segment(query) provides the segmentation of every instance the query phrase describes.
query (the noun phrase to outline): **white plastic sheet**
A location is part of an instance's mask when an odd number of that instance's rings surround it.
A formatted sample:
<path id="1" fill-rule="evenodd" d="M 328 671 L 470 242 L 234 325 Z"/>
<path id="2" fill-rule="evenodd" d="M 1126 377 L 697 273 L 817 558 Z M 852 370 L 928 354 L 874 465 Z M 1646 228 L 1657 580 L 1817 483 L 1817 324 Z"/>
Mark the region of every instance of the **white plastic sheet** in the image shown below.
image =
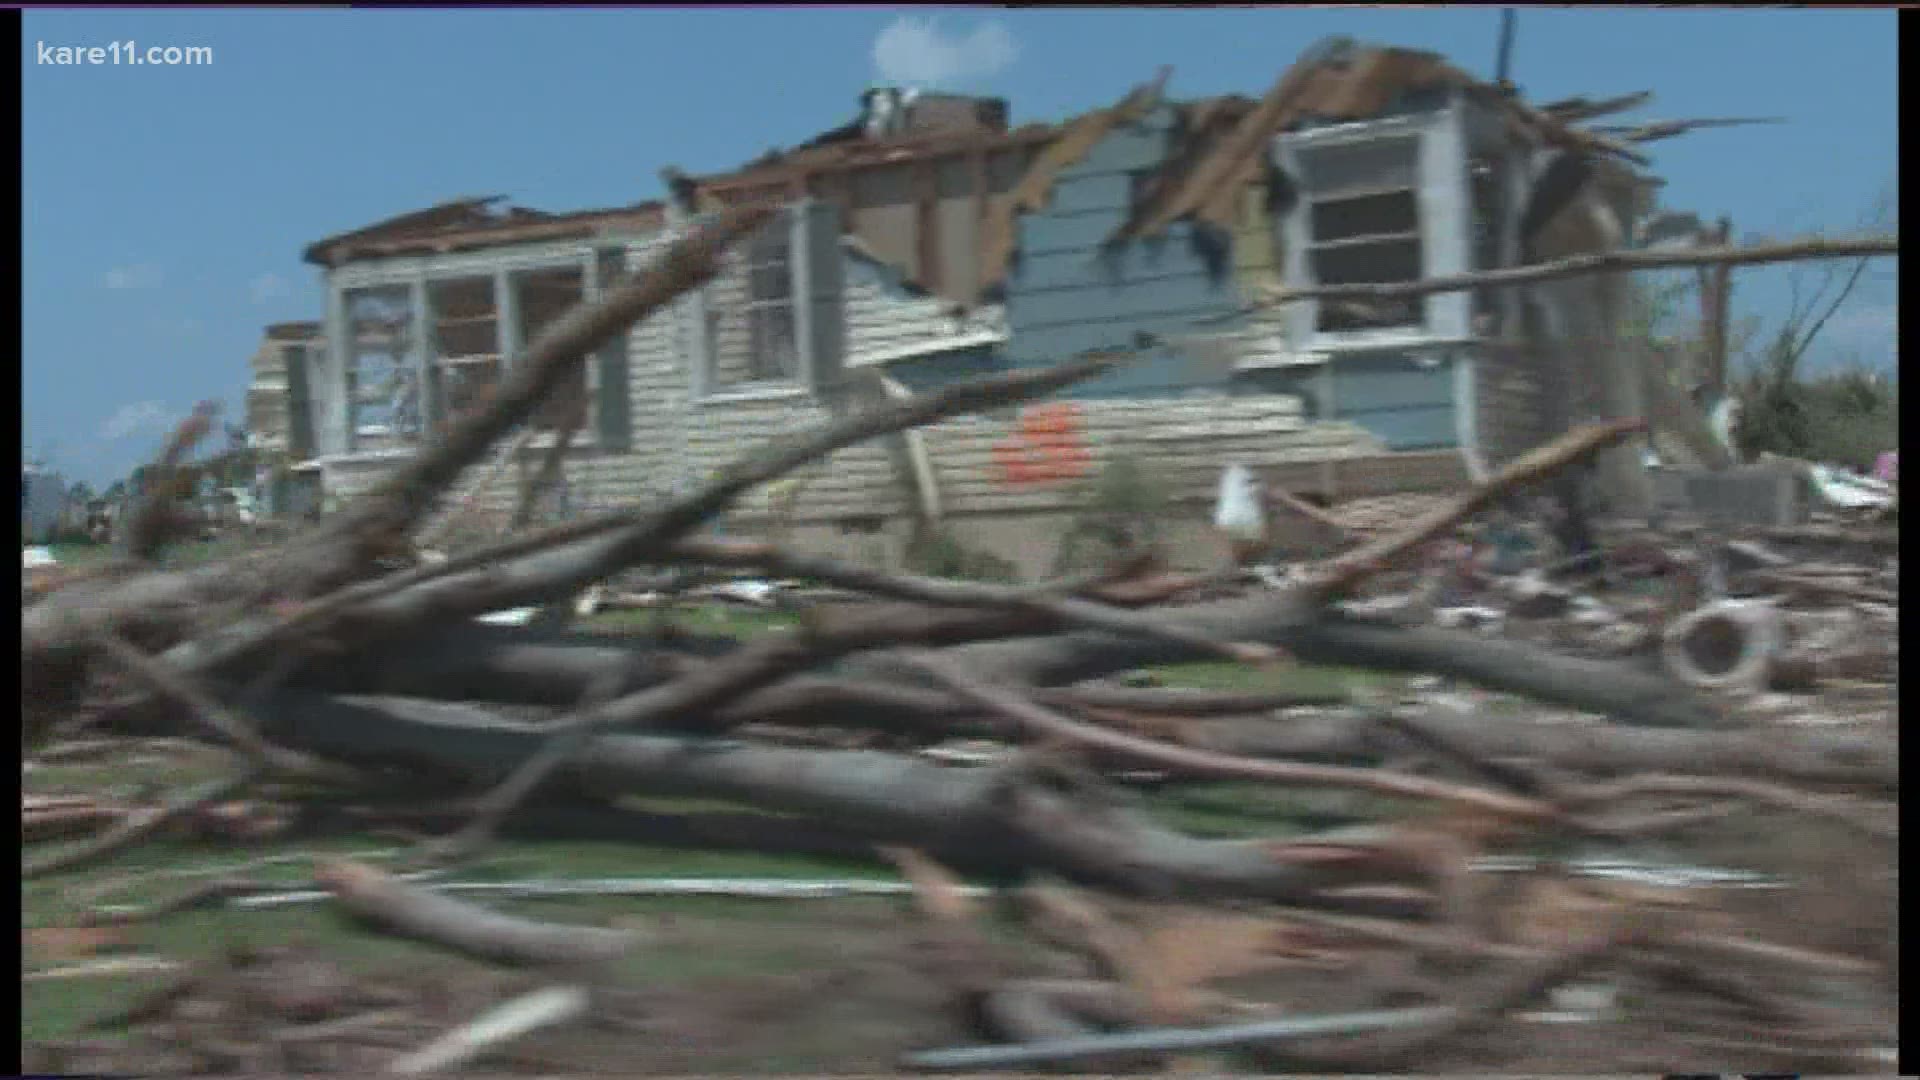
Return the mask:
<path id="1" fill-rule="evenodd" d="M 1812 465 L 1809 470 L 1813 485 L 1820 498 L 1829 505 L 1845 509 L 1880 508 L 1892 505 L 1895 500 L 1895 491 L 1890 485 L 1870 477 L 1853 475 L 1828 466 Z"/>
<path id="2" fill-rule="evenodd" d="M 1257 481 L 1250 470 L 1239 464 L 1231 464 L 1222 473 L 1213 523 L 1217 529 L 1231 539 L 1251 543 L 1257 542 L 1263 538 L 1265 523 L 1261 508 Z"/>

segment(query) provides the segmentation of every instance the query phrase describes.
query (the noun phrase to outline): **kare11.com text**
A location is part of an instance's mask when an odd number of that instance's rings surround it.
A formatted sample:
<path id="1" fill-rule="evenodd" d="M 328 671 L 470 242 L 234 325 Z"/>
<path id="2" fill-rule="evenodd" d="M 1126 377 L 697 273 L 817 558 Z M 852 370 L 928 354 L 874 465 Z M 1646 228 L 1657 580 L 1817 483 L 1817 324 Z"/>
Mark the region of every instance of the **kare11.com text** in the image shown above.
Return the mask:
<path id="1" fill-rule="evenodd" d="M 213 64 L 213 49 L 209 46 L 141 46 L 131 38 L 99 45 L 65 45 L 36 41 L 36 64 L 46 66 L 202 66 Z"/>

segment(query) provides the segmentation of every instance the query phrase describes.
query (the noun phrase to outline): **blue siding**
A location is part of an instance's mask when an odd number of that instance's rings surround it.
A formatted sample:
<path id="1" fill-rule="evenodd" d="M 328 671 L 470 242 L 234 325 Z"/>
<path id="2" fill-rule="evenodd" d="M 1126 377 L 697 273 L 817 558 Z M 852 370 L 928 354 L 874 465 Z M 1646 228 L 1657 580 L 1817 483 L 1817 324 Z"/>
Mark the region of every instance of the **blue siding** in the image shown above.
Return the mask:
<path id="1" fill-rule="evenodd" d="M 1089 224 L 1081 236 L 1063 237 L 1058 229 L 1048 239 L 1055 245 L 1022 253 L 1017 270 L 1020 293 L 1091 284 L 1110 284 L 1193 274 L 1195 246 L 1204 247 L 1205 239 L 1194 225 L 1182 222 L 1169 226 L 1166 236 L 1103 250 L 1100 245 L 1116 223 L 1112 213 L 1098 217 L 1098 229 Z M 1091 214 L 1074 218 L 1075 225 L 1096 220 Z M 1072 244 L 1061 242 L 1071 238 Z"/>
<path id="2" fill-rule="evenodd" d="M 1138 173 L 1156 166 L 1168 149 L 1172 111 L 1164 108 L 1141 123 L 1113 131 L 1057 180 L 1046 209 L 1019 217 L 1017 254 L 1007 277 L 1005 303 L 1011 339 L 998 349 L 957 350 L 892 363 L 888 373 L 918 392 L 984 372 L 1049 366 L 1090 351 L 1134 351 L 1143 340 L 1167 342 L 1202 334 L 1196 320 L 1228 314 L 1244 304 L 1233 276 L 1229 240 L 1208 227 L 1180 221 L 1152 240 L 1107 249 L 1104 242 L 1125 221 Z M 1175 344 L 1149 344 L 1130 365 L 1065 393 L 1085 398 L 1223 393 L 1233 395 L 1287 394 L 1300 396 L 1309 417 L 1348 420 L 1374 433 L 1394 449 L 1440 448 L 1456 444 L 1451 363 L 1422 367 L 1402 352 L 1348 355 L 1330 361 L 1331 373 L 1320 367 L 1233 373 L 1189 356 Z M 860 280 L 893 281 L 884 269 L 854 258 L 849 270 Z"/>
<path id="3" fill-rule="evenodd" d="M 1133 184 L 1133 173 L 1124 165 L 1119 170 L 1074 176 L 1065 173 L 1054 185 L 1047 206 L 1043 212 L 1048 215 L 1067 215 L 1079 213 L 1105 212 L 1128 203 Z M 1133 169 L 1148 169 L 1151 165 L 1132 166 Z"/>
<path id="4" fill-rule="evenodd" d="M 1342 356 L 1332 361 L 1333 417 L 1353 422 L 1378 436 L 1394 451 L 1453 447 L 1457 443 L 1453 397 L 1454 379 L 1450 360 L 1427 367 L 1417 364 L 1405 353 Z"/>
<path id="5" fill-rule="evenodd" d="M 1095 145 L 1084 160 L 1060 173 L 1047 208 L 1019 219 L 1018 253 L 1007 280 L 1006 307 L 1011 338 L 1003 353 L 1013 368 L 1047 366 L 1091 350 L 1132 350 L 1143 334 L 1161 340 L 1189 337 L 1199 332 L 1194 320 L 1228 313 L 1243 303 L 1231 276 L 1231 255 L 1226 242 L 1204 228 L 1181 222 L 1153 241 L 1104 250 L 1104 242 L 1123 223 L 1129 210 L 1137 174 L 1156 167 L 1168 151 L 1173 112 L 1163 107 L 1140 123 L 1119 128 Z M 1074 397 L 1157 395 L 1224 390 L 1225 373 L 1194 362 L 1176 346 L 1152 347 L 1121 370 L 1072 389 Z"/>
<path id="6" fill-rule="evenodd" d="M 1019 221 L 1019 245 L 1015 253 L 1014 274 L 1016 278 L 1027 259 L 1057 252 L 1090 253 L 1096 251 L 1117 226 L 1119 218 L 1113 208 L 1069 214 L 1024 214 Z M 1044 221 L 1044 227 L 1034 228 L 1036 220 Z M 1014 282 L 1009 280 L 1009 292 L 1014 288 Z"/>

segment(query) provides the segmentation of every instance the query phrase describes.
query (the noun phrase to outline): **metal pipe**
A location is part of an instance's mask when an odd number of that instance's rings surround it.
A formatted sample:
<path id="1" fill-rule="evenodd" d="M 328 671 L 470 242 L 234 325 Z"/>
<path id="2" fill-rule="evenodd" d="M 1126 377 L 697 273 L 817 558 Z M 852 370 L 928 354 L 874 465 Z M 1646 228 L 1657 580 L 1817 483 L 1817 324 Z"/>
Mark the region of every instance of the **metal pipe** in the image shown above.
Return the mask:
<path id="1" fill-rule="evenodd" d="M 1413 1008 L 1306 1016 L 1208 1028 L 1156 1028 L 1020 1044 L 961 1047 L 907 1054 L 903 1059 L 904 1067 L 927 1070 L 958 1070 L 1008 1068 L 1115 1054 L 1198 1051 L 1321 1035 L 1334 1035 L 1436 1024 L 1456 1017 L 1456 1006 L 1428 1006 Z"/>

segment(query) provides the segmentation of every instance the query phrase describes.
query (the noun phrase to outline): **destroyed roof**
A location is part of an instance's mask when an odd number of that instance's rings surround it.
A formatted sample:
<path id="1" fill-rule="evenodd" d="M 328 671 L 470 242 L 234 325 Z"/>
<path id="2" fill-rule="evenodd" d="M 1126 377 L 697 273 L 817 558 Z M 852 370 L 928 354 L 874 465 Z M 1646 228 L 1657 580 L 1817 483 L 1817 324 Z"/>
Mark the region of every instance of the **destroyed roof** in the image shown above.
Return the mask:
<path id="1" fill-rule="evenodd" d="M 1504 113 L 1516 128 L 1547 144 L 1644 163 L 1643 156 L 1613 139 L 1575 128 L 1540 109 L 1529 106 L 1508 89 L 1475 78 L 1434 53 L 1397 48 L 1360 46 L 1346 39 L 1335 39 L 1308 51 L 1282 75 L 1260 102 L 1183 163 L 1180 182 L 1155 184 L 1114 239 L 1153 236 L 1175 221 L 1194 217 L 1223 228 L 1231 226 L 1240 192 L 1255 179 L 1274 136 L 1309 123 L 1351 122 L 1380 116 L 1417 93 L 1452 89 Z M 1569 114 L 1578 115 L 1583 102 L 1559 103 Z"/>
<path id="2" fill-rule="evenodd" d="M 1625 111 L 1644 103 L 1650 95 L 1640 94 L 1598 102 L 1576 99 L 1554 104 L 1558 114 L 1529 106 L 1508 88 L 1477 79 L 1434 53 L 1396 48 L 1360 46 L 1346 39 L 1335 39 L 1307 50 L 1258 102 L 1235 96 L 1177 104 L 1176 142 L 1158 170 L 1144 179 L 1137 204 L 1112 238 L 1116 242 L 1156 235 L 1177 220 L 1197 219 L 1224 229 L 1232 226 L 1241 193 L 1258 178 L 1274 136 L 1310 123 L 1354 122 L 1380 116 L 1417 94 L 1438 90 L 1455 90 L 1504 114 L 1516 129 L 1543 143 L 1644 165 L 1646 159 L 1622 141 L 1571 126 L 1571 121 Z M 1152 83 L 1134 90 L 1118 105 L 1062 125 L 1060 136 L 1042 151 L 1005 211 L 989 222 L 982 244 L 987 281 L 999 280 L 1011 258 L 1017 214 L 1045 207 L 1054 180 L 1065 167 L 1081 159 L 1109 130 L 1159 105 L 1165 71 Z"/>
<path id="3" fill-rule="evenodd" d="M 983 129 L 910 131 L 882 138 L 842 138 L 838 128 L 791 150 L 770 152 L 734 171 L 696 178 L 697 187 L 710 193 L 800 187 L 810 174 L 905 163 L 964 153 L 1043 143 L 1053 137 L 1056 129 L 1048 124 L 1032 123 L 1010 130 Z"/>
<path id="4" fill-rule="evenodd" d="M 1031 148 L 1034 156 L 1006 199 L 997 199 L 979 224 L 980 283 L 988 289 L 1002 282 L 1016 246 L 1018 216 L 1047 206 L 1055 180 L 1117 127 L 1139 121 L 1154 109 L 1171 104 L 1177 118 L 1174 144 L 1158 169 L 1144 179 L 1136 202 L 1112 242 L 1155 236 L 1176 220 L 1197 220 L 1230 229 L 1241 193 L 1260 177 L 1273 136 L 1312 123 L 1350 122 L 1381 116 L 1417 94 L 1444 89 L 1462 94 L 1503 114 L 1512 128 L 1538 142 L 1592 156 L 1645 164 L 1629 137 L 1620 138 L 1572 125 L 1639 107 L 1651 96 L 1643 92 L 1599 101 L 1578 97 L 1534 107 L 1507 87 L 1480 80 L 1430 52 L 1365 45 L 1342 38 L 1318 44 L 1300 57 L 1259 100 L 1231 95 L 1176 104 L 1163 101 L 1167 70 L 1114 104 L 1055 124 L 1030 123 L 1011 130 L 992 124 L 904 131 L 878 138 L 862 136 L 857 123 L 834 128 L 791 150 L 771 152 L 736 170 L 693 179 L 692 186 L 711 205 L 794 197 L 808 190 L 810 177 L 1009 148 Z M 514 207 L 492 209 L 502 196 L 455 200 L 322 240 L 307 248 L 307 261 L 330 266 L 351 259 L 462 250 L 501 244 L 589 235 L 608 226 L 664 227 L 664 208 L 655 201 L 617 209 L 554 214 Z"/>
<path id="5" fill-rule="evenodd" d="M 631 206 L 556 214 L 516 206 L 494 209 L 505 197 L 497 195 L 454 200 L 380 221 L 362 228 L 319 240 L 305 249 L 305 261 L 329 267 L 357 259 L 452 252 L 507 244 L 586 237 L 608 227 L 662 228 L 665 220 L 664 207 L 659 201 L 645 201 Z"/>

